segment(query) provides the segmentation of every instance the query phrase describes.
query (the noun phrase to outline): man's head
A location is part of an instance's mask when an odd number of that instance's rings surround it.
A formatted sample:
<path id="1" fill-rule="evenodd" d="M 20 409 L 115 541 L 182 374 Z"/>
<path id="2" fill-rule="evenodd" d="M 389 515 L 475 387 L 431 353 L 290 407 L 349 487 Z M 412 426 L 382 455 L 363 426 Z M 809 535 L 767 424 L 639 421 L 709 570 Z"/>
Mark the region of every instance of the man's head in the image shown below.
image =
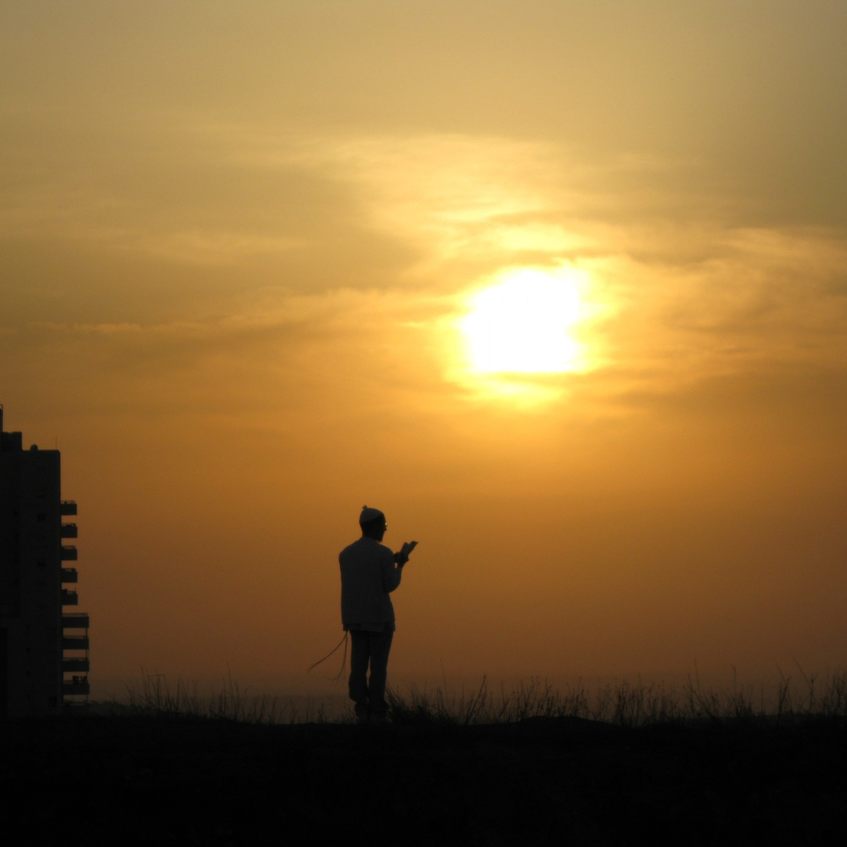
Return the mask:
<path id="1" fill-rule="evenodd" d="M 381 542 L 387 529 L 385 517 L 383 513 L 377 509 L 364 506 L 359 518 L 359 523 L 364 537 L 368 537 Z"/>

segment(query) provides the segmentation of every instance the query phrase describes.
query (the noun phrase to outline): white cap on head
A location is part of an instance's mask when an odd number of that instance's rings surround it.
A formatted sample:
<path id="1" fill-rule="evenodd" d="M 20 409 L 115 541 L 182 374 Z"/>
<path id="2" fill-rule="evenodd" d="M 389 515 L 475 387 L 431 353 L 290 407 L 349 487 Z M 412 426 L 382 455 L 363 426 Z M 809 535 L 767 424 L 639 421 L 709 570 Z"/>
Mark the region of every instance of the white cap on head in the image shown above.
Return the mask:
<path id="1" fill-rule="evenodd" d="M 384 519 L 384 513 L 377 509 L 369 507 L 365 505 L 362 509 L 359 519 L 359 524 L 363 525 L 372 521 L 382 518 Z"/>

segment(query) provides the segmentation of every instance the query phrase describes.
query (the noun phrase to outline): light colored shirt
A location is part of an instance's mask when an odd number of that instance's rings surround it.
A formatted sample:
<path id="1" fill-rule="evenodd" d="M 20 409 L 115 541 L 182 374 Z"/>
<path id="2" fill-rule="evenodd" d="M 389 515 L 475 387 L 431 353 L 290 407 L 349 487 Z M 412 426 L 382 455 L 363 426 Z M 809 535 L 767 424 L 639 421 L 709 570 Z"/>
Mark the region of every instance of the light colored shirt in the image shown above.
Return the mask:
<path id="1" fill-rule="evenodd" d="M 339 556 L 342 588 L 341 595 L 342 622 L 345 630 L 360 629 L 371 631 L 394 630 L 395 615 L 390 595 L 400 584 L 403 569 L 395 564 L 393 552 L 386 546 L 371 538 L 363 537 L 344 549 Z"/>

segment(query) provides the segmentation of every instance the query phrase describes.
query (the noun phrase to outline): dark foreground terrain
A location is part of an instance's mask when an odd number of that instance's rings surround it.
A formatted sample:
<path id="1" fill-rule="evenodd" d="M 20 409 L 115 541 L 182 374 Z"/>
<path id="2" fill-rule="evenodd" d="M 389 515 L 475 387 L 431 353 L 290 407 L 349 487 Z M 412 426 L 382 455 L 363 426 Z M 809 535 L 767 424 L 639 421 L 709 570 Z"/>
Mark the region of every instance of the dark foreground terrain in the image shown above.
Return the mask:
<path id="1" fill-rule="evenodd" d="M 816 844 L 843 832 L 847 822 L 847 732 L 841 721 L 818 718 L 783 726 L 758 720 L 626 729 L 574 719 L 538 719 L 510 725 L 457 727 L 405 726 L 369 729 L 346 725 L 255 726 L 213 720 L 90 716 L 50 720 L 1 722 L 3 831 L 26 835 L 19 843 L 38 843 L 41 835 L 63 844 L 395 845 L 628 844 L 643 841 L 682 844 Z"/>

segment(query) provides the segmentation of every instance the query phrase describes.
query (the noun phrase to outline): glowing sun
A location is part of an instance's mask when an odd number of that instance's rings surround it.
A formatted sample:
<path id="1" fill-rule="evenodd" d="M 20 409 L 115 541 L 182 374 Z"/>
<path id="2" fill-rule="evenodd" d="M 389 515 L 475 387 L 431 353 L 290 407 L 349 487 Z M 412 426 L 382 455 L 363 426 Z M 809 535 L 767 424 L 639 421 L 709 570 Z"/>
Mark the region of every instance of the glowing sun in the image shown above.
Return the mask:
<path id="1" fill-rule="evenodd" d="M 461 320 L 461 328 L 468 341 L 473 370 L 484 373 L 552 373 L 579 370 L 581 366 L 580 346 L 573 336 L 574 327 L 582 316 L 580 292 L 583 283 L 582 274 L 569 266 L 553 270 L 529 269 L 512 269 L 497 277 L 492 285 L 475 294 L 471 303 L 471 311 Z"/>

